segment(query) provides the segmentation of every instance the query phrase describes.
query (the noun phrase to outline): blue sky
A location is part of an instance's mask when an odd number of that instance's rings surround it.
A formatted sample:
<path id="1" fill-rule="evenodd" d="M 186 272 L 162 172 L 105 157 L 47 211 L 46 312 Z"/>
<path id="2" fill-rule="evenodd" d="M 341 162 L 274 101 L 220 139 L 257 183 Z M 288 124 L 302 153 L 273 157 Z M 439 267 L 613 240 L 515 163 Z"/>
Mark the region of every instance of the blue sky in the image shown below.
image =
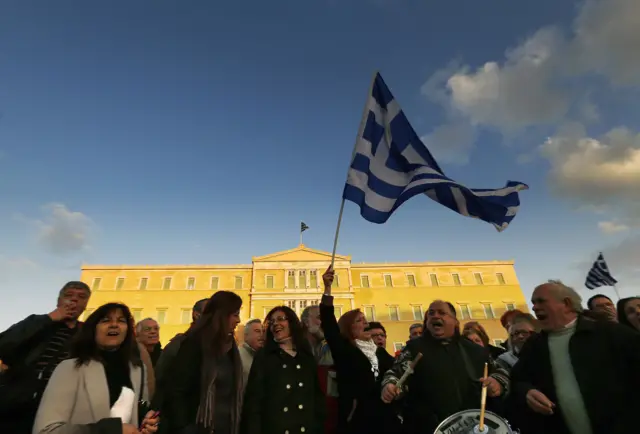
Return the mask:
<path id="1" fill-rule="evenodd" d="M 250 263 L 251 257 L 297 246 L 299 221 L 309 224 L 305 245 L 331 251 L 342 187 L 371 76 L 378 69 L 414 125 L 449 176 L 474 188 L 502 187 L 507 180 L 525 181 L 531 189 L 521 194 L 522 208 L 511 226 L 501 234 L 488 224 L 459 216 L 420 196 L 408 202 L 383 226 L 366 223 L 353 203 L 346 206 L 338 251 L 360 262 L 514 259 L 525 294 L 548 278 L 560 278 L 582 290 L 585 272 L 598 251 L 604 251 L 624 295 L 638 294 L 640 242 L 636 228 L 640 218 L 640 141 L 637 111 L 640 82 L 639 4 L 633 0 L 508 2 L 379 0 L 245 1 L 226 2 L 146 0 L 98 2 L 59 0 L 52 2 L 23 0 L 4 5 L 0 20 L 0 322 L 1 329 L 31 313 L 52 310 L 56 292 L 66 280 L 78 278 L 80 263 Z"/>

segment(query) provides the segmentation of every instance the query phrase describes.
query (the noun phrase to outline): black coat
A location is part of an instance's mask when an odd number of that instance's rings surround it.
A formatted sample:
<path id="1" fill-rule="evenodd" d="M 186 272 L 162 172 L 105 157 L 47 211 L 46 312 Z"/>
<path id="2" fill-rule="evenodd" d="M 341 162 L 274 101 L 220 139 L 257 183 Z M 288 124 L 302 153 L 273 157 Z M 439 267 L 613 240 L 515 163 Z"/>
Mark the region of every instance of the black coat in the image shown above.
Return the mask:
<path id="1" fill-rule="evenodd" d="M 381 381 L 385 371 L 391 367 L 388 353 L 382 348 L 378 348 L 376 354 L 378 358 L 379 370 L 378 379 L 374 375 L 372 366 L 369 360 L 361 350 L 341 335 L 334 311 L 333 298 L 329 296 L 323 296 L 322 301 L 319 307 L 323 331 L 334 361 L 337 374 L 338 390 L 338 433 L 361 434 L 381 433 L 381 427 L 386 427 L 392 412 L 392 408 L 384 404 L 381 399 Z"/>
<path id="2" fill-rule="evenodd" d="M 394 384 L 402 376 L 411 360 L 415 359 L 418 353 L 422 353 L 423 357 L 416 366 L 413 374 L 409 376 L 406 385 L 408 393 L 402 397 L 404 404 L 404 425 L 403 430 L 407 433 L 432 433 L 443 420 L 459 411 L 480 408 L 481 384 L 479 380 L 483 376 L 484 366 L 490 359 L 488 350 L 464 338 L 457 336 L 448 343 L 434 339 L 428 332 L 419 338 L 410 340 L 396 359 L 392 369 L 385 377 Z M 490 409 L 495 409 L 495 403 L 500 399 L 488 399 L 487 404 Z M 490 373 L 493 373 L 493 366 L 489 364 Z"/>
<path id="3" fill-rule="evenodd" d="M 629 328 L 612 322 L 598 322 L 578 317 L 576 330 L 569 343 L 569 351 L 576 378 L 595 434 L 624 434 L 638 431 L 636 412 L 640 407 L 640 334 Z M 561 410 L 557 401 L 548 345 L 548 334 L 543 332 L 528 339 L 519 355 L 519 360 L 513 368 L 511 377 L 513 385 L 512 402 L 517 418 L 513 423 L 525 434 L 549 433 L 558 434 L 569 434 L 568 430 L 561 415 Z M 531 389 L 538 389 L 557 405 L 552 416 L 539 415 L 530 410 L 526 404 L 526 394 Z"/>
<path id="4" fill-rule="evenodd" d="M 310 348 L 299 348 L 295 357 L 282 350 L 274 341 L 267 343 L 264 348 L 258 351 L 253 360 L 244 399 L 241 430 L 241 434 L 282 434 L 286 432 L 292 433 L 322 434 L 325 414 L 325 398 L 321 390 L 317 374 L 317 365 Z"/>

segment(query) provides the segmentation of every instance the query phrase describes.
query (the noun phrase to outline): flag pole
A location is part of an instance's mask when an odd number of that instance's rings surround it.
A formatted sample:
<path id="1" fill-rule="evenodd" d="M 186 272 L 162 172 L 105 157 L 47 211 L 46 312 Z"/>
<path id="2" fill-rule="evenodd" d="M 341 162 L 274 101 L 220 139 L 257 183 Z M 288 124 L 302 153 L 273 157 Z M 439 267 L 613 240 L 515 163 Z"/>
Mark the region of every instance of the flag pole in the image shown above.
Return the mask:
<path id="1" fill-rule="evenodd" d="M 615 284 L 613 285 L 612 286 L 618 298 L 619 301 L 621 298 L 617 288 Z"/>
<path id="2" fill-rule="evenodd" d="M 300 233 L 300 245 L 303 245 L 303 232 L 301 228 Z"/>
<path id="3" fill-rule="evenodd" d="M 360 124 L 354 145 L 352 155 L 348 165 L 347 178 L 354 158 L 356 153 L 357 142 L 364 130 L 366 123 L 368 111 L 368 102 L 372 92 L 371 92 L 378 74 L 378 70 L 374 71 L 368 91 L 367 97 Z M 343 195 L 340 207 L 334 239 L 331 262 L 331 267 L 333 270 L 335 259 L 338 240 L 341 224 L 345 203 L 344 193 Z"/>

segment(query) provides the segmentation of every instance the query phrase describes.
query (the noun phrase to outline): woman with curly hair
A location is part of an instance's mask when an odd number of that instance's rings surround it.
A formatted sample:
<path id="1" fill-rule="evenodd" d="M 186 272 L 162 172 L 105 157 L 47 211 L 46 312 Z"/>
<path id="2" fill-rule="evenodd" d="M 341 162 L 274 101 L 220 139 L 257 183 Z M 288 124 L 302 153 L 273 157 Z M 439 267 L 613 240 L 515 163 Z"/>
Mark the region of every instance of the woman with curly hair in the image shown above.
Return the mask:
<path id="1" fill-rule="evenodd" d="M 315 358 L 308 341 L 305 337 L 301 323 L 294 311 L 284 305 L 271 309 L 266 318 L 267 327 L 264 347 L 254 357 L 245 394 L 242 434 L 266 434 L 301 433 L 322 434 L 325 414 L 325 398 L 320 387 Z"/>

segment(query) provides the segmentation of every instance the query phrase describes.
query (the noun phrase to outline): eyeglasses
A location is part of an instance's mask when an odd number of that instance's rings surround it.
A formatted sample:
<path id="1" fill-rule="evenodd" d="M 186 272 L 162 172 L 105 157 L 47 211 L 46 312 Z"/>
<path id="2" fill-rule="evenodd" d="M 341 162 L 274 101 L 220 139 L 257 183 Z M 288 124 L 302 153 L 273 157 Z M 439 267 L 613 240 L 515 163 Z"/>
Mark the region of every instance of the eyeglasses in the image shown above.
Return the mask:
<path id="1" fill-rule="evenodd" d="M 387 336 L 383 333 L 373 333 L 375 334 L 371 334 L 372 339 L 373 338 L 380 337 L 385 337 Z"/>
<path id="2" fill-rule="evenodd" d="M 288 318 L 285 316 L 277 316 L 277 317 L 269 319 L 268 321 L 269 325 L 272 325 L 276 323 L 280 323 L 288 321 Z"/>

